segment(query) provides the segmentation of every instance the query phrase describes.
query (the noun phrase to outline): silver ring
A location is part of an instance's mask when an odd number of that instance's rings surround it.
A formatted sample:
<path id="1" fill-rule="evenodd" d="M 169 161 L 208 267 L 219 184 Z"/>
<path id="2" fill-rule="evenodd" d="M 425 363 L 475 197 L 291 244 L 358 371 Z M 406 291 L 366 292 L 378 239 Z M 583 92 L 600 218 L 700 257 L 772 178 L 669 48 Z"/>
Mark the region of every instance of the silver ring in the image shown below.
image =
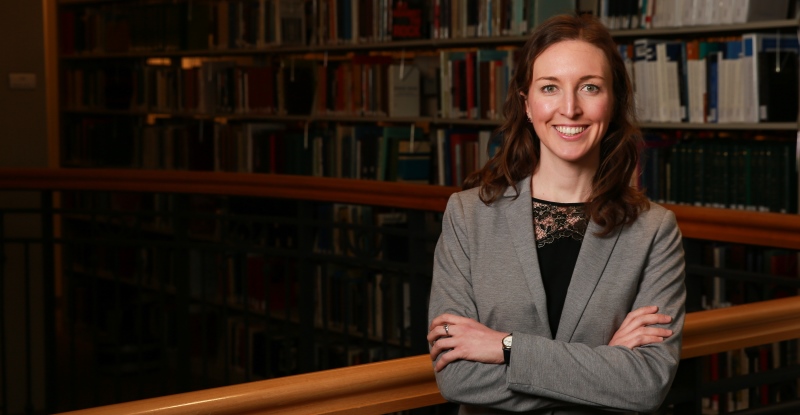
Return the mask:
<path id="1" fill-rule="evenodd" d="M 445 324 L 443 327 L 445 331 L 447 336 L 449 336 L 449 324 Z"/>

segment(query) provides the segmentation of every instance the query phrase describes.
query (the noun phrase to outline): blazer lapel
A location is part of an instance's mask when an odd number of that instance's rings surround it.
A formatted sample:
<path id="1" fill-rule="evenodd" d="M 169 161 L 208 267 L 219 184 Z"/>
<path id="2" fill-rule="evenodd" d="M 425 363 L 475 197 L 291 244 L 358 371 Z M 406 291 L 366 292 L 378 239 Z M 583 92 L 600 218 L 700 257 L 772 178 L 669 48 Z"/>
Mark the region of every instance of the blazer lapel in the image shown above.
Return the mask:
<path id="1" fill-rule="evenodd" d="M 566 342 L 570 341 L 587 304 L 598 282 L 604 271 L 614 247 L 621 233 L 621 225 L 609 235 L 603 238 L 595 236 L 596 232 L 600 230 L 600 226 L 591 220 L 588 225 L 571 279 L 557 332 L 556 339 Z"/>
<path id="2" fill-rule="evenodd" d="M 546 297 L 540 271 L 538 260 L 533 227 L 532 207 L 530 189 L 530 176 L 518 184 L 520 192 L 519 197 L 512 199 L 515 194 L 514 187 L 510 187 L 503 196 L 508 198 L 504 208 L 505 213 L 514 246 L 525 275 L 525 279 L 532 296 L 533 300 L 540 322 L 539 326 L 547 332 L 547 336 L 553 338 L 549 328 Z"/>

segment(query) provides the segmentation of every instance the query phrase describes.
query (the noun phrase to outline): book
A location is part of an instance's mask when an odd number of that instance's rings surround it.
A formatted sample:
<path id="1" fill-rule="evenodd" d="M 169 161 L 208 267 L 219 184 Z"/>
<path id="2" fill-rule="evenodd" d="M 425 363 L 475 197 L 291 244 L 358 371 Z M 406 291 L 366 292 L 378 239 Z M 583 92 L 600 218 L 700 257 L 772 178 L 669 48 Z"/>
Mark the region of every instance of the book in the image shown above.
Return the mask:
<path id="1" fill-rule="evenodd" d="M 732 23 L 744 23 L 762 21 L 787 19 L 790 6 L 788 0 L 740 0 L 741 3 L 738 8 L 734 8 L 735 12 Z"/>
<path id="2" fill-rule="evenodd" d="M 356 168 L 356 178 L 368 180 L 378 180 L 378 174 L 379 142 L 383 132 L 382 128 L 376 125 L 370 124 L 360 124 L 355 126 L 353 132 L 356 148 L 355 154 L 356 158 L 355 164 Z"/>
<path id="3" fill-rule="evenodd" d="M 428 25 L 423 12 L 425 9 L 424 0 L 393 0 L 391 12 L 391 36 L 392 40 L 396 40 L 419 39 L 428 38 Z"/>
<path id="4" fill-rule="evenodd" d="M 751 66 L 752 80 L 748 82 L 750 94 L 756 97 L 757 107 L 750 105 L 745 118 L 751 121 L 756 120 L 763 122 L 796 121 L 798 114 L 798 54 L 800 47 L 796 36 L 788 35 L 757 33 L 747 33 L 742 36 L 743 52 Z"/>
<path id="5" fill-rule="evenodd" d="M 276 7 L 274 16 L 275 20 L 276 43 L 284 45 L 306 45 L 306 15 L 304 2 L 292 0 L 275 0 Z"/>
<path id="6" fill-rule="evenodd" d="M 421 90 L 419 69 L 413 65 L 406 65 L 394 64 L 389 66 L 388 79 L 388 109 L 390 117 L 420 117 L 420 112 Z"/>
<path id="7" fill-rule="evenodd" d="M 314 91 L 316 87 L 316 83 L 314 63 L 309 61 L 289 59 L 281 64 L 280 75 L 279 102 L 283 102 L 283 106 L 278 105 L 284 113 L 292 115 L 307 115 L 311 114 L 313 103 Z"/>
<path id="8" fill-rule="evenodd" d="M 688 109 L 688 121 L 694 123 L 700 123 L 705 122 L 706 118 L 705 109 L 706 83 L 706 60 L 700 58 L 700 41 L 696 40 L 691 40 L 686 42 L 686 78 Z"/>
<path id="9" fill-rule="evenodd" d="M 421 140 L 412 142 L 409 140 L 400 140 L 398 144 L 397 181 L 425 184 L 430 184 L 431 162 L 431 145 L 430 141 Z"/>
<path id="10" fill-rule="evenodd" d="M 452 176 L 453 183 L 450 185 L 461 186 L 466 176 L 475 169 L 476 163 L 474 160 L 475 152 L 473 145 L 477 146 L 478 138 L 478 133 L 473 131 L 468 132 L 454 132 L 449 135 L 450 153 Z M 468 151 L 473 157 L 467 157 Z"/>
<path id="11" fill-rule="evenodd" d="M 476 95 L 476 118 L 501 119 L 502 107 L 504 100 L 499 98 L 504 97 L 507 91 L 511 72 L 513 65 L 513 54 L 511 50 L 479 49 L 476 53 L 476 76 L 478 80 Z"/>
<path id="12" fill-rule="evenodd" d="M 405 141 L 409 141 L 409 149 L 416 148 L 416 143 L 422 140 L 422 130 L 413 126 L 409 127 L 399 126 L 385 126 L 379 141 L 377 172 L 378 180 L 395 181 L 399 180 L 398 174 L 400 142 Z"/>

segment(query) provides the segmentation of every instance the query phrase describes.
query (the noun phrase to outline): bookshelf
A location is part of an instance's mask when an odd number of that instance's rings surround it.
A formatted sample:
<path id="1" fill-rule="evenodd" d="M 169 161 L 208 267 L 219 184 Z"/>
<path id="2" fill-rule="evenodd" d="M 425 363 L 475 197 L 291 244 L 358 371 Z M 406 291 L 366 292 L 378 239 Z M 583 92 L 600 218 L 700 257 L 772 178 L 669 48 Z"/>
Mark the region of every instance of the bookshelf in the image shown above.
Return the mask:
<path id="1" fill-rule="evenodd" d="M 431 142 L 429 184 L 453 185 L 468 172 L 451 175 L 442 172 L 460 145 L 447 145 L 451 133 L 491 131 L 500 124 L 498 115 L 504 80 L 484 81 L 479 68 L 498 63 L 489 76 L 504 77 L 513 66 L 513 54 L 484 57 L 521 46 L 531 22 L 561 10 L 546 10 L 536 2 L 476 2 L 480 15 L 473 16 L 457 2 L 411 2 L 422 21 L 421 39 L 392 39 L 389 33 L 373 31 L 375 22 L 391 22 L 391 12 L 378 2 L 308 2 L 302 17 L 295 8 L 287 12 L 304 22 L 305 32 L 282 42 L 269 32 L 279 25 L 280 3 L 255 0 L 172 2 L 115 2 L 83 0 L 58 2 L 59 10 L 61 90 L 61 165 L 67 167 L 121 167 L 282 173 L 361 178 L 356 167 L 334 169 L 331 165 L 349 157 L 342 148 L 324 144 L 341 139 L 350 151 L 348 164 L 362 160 L 358 131 L 331 132 L 339 126 L 367 125 L 415 127 L 424 131 L 423 139 Z M 663 18 L 649 28 L 619 27 L 622 21 L 647 20 L 647 11 L 606 11 L 606 2 L 580 2 L 579 6 L 613 23 L 612 33 L 632 56 L 636 41 L 649 38 L 654 44 L 680 39 L 684 54 L 690 42 L 717 43 L 737 38 L 746 33 L 792 33 L 798 25 L 788 2 L 784 12 L 760 17 L 768 20 L 710 25 L 709 21 L 731 22 L 746 19 L 700 8 L 703 2 L 693 5 L 697 14 L 705 17 L 694 25 L 674 27 Z M 291 157 L 322 159 L 322 170 L 282 171 L 273 166 L 253 167 L 254 160 L 217 163 L 219 125 L 238 125 L 244 130 L 231 133 L 244 136 L 229 151 L 240 153 L 236 159 L 256 157 L 251 152 L 270 152 L 246 131 L 255 124 L 285 125 L 284 131 L 269 139 L 281 143 L 286 135 L 303 136 L 303 151 L 318 136 L 323 144 Z M 709 134 L 734 139 L 749 131 L 759 131 L 769 141 L 778 136 L 791 154 L 798 117 L 790 119 L 747 121 L 701 122 L 691 119 L 666 121 L 642 115 L 641 127 L 671 143 Z M 422 70 L 419 116 L 389 116 L 386 65 L 418 65 Z M 343 9 L 324 10 L 323 4 L 349 7 L 354 16 L 362 12 L 372 15 L 371 33 L 348 34 L 346 28 L 332 29 L 348 21 Z M 659 202 L 711 206 L 738 207 L 731 201 L 684 200 L 662 194 L 650 195 Z M 469 169 L 483 162 L 484 156 L 472 162 L 476 138 L 469 137 Z M 644 74 L 651 69 L 631 56 L 631 72 Z M 464 83 L 465 65 L 481 80 L 481 85 Z M 667 82 L 660 79 L 640 79 L 636 90 L 649 91 L 647 85 Z M 367 72 L 378 81 L 376 88 L 361 87 Z M 664 176 L 660 186 L 646 182 L 647 188 L 678 186 Z M 789 206 L 757 209 L 797 212 L 796 202 Z M 682 90 L 688 87 L 680 65 L 676 76 Z M 785 185 L 797 199 L 795 174 Z M 637 97 L 641 103 L 663 94 L 652 92 Z M 492 11 L 505 20 L 482 23 Z M 734 94 L 719 101 L 735 98 L 742 106 L 748 97 Z M 199 137 L 214 136 L 214 146 Z M 741 85 L 741 78 L 730 77 L 730 81 Z M 651 103 L 643 108 L 666 106 Z M 671 163 L 662 156 L 659 163 Z"/>
<path id="2" fill-rule="evenodd" d="M 253 173 L 264 173 L 274 190 L 277 182 L 286 181 L 324 194 L 332 180 L 344 180 L 340 186 L 372 189 L 354 203 L 370 204 L 386 195 L 374 195 L 381 187 L 372 180 L 394 180 L 401 177 L 388 165 L 397 159 L 403 137 L 380 144 L 392 128 L 402 129 L 401 135 L 430 143 L 430 150 L 419 157 L 427 160 L 425 178 L 404 184 L 411 193 L 430 194 L 430 210 L 439 210 L 442 189 L 451 189 L 468 170 L 450 172 L 455 156 L 448 143 L 453 134 L 465 135 L 474 156 L 491 141 L 491 132 L 501 121 L 485 114 L 487 108 L 497 111 L 503 80 L 493 82 L 495 102 L 481 100 L 482 85 L 453 84 L 453 73 L 443 75 L 442 62 L 480 61 L 479 51 L 511 51 L 525 41 L 524 26 L 500 26 L 506 35 L 457 36 L 458 32 L 421 39 L 390 39 L 386 33 L 372 33 L 370 38 L 353 41 L 337 37 L 329 26 L 324 37 L 320 32 L 320 5 L 337 3 L 320 0 L 308 1 L 303 34 L 281 43 L 267 36 L 268 24 L 256 23 L 260 37 L 254 41 L 243 18 L 248 7 L 284 4 L 283 0 L 161 0 L 54 0 L 61 45 L 58 55 L 60 127 L 58 148 L 59 166 L 75 170 L 115 168 L 141 170 L 154 181 L 172 179 L 174 174 L 211 180 L 197 190 L 212 193 L 221 186 L 240 186 L 250 192 Z M 780 224 L 797 220 L 773 212 L 797 213 L 797 167 L 793 160 L 781 177 L 792 201 L 780 206 L 741 203 L 742 210 L 729 208 L 737 203 L 727 200 L 677 199 L 665 191 L 652 198 L 688 214 L 679 222 L 701 238 L 796 248 L 796 238 Z M 796 154 L 797 116 L 788 120 L 709 122 L 642 120 L 643 131 L 668 141 L 667 148 L 700 140 L 721 140 L 783 143 L 786 154 Z M 420 89 L 420 116 L 389 117 L 386 96 L 371 97 L 379 106 L 367 110 L 365 94 L 379 88 L 346 89 L 320 88 L 322 76 L 356 85 L 356 74 L 374 64 L 370 76 L 385 77 L 388 65 L 419 65 L 424 69 Z M 685 27 L 616 28 L 611 31 L 620 44 L 634 45 L 641 38 L 659 41 L 734 38 L 750 32 L 795 34 L 799 24 L 788 4 L 782 17 L 757 22 L 694 25 Z M 662 175 L 646 187 L 674 187 L 701 176 L 709 189 L 722 179 L 694 172 L 678 181 Z M 242 5 L 241 19 L 227 27 L 224 46 L 218 17 L 223 4 L 227 13 Z M 435 21 L 424 12 L 446 4 L 450 12 L 473 2 L 420 1 L 422 20 Z M 501 64 L 495 76 L 511 70 L 512 52 L 505 58 L 487 59 Z M 473 90 L 472 103 L 454 104 L 455 92 Z M 265 83 L 249 82 L 263 68 L 268 72 Z M 383 174 L 365 173 L 361 168 L 368 157 L 372 166 Z M 362 145 L 376 138 L 378 147 L 368 154 Z M 498 2 L 517 5 L 545 3 L 541 0 Z M 397 206 L 414 209 L 401 198 L 389 200 Z M 262 107 L 254 108 L 253 99 L 271 97 Z M 271 131 L 257 139 L 253 131 L 260 129 Z M 390 13 L 372 15 L 388 22 Z M 597 1 L 594 12 L 601 12 L 604 1 Z M 730 228 L 746 223 L 748 232 Z M 348 3 L 378 6 L 379 1 Z M 464 9 L 463 24 L 473 19 Z M 203 27 L 205 36 L 190 35 Z M 217 183 L 215 174 L 223 174 L 226 179 Z M 524 15 L 531 22 L 542 16 Z M 729 159 L 724 155 L 709 164 Z M 481 164 L 476 155 L 471 166 Z M 661 162 L 673 156 L 663 153 Z M 288 199 L 292 189 L 283 189 Z M 335 20 L 339 14 L 324 15 Z M 429 33 L 441 33 L 433 26 Z"/>

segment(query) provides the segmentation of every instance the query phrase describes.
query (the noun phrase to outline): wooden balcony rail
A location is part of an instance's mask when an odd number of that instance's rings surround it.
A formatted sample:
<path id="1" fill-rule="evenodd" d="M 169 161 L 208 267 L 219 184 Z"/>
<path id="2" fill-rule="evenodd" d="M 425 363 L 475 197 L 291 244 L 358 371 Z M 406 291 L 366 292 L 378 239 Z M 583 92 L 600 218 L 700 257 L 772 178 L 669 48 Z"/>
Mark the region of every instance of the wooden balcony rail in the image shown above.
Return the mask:
<path id="1" fill-rule="evenodd" d="M 421 355 L 412 357 L 224 387 L 81 410 L 67 413 L 73 415 L 120 415 L 237 414 L 381 414 L 444 403 L 436 384 L 429 356 Z M 686 318 L 682 354 L 683 359 L 784 340 L 800 338 L 800 297 L 791 297 L 713 310 L 690 313 Z"/>
<path id="2" fill-rule="evenodd" d="M 0 189 L 55 190 L 83 190 L 169 192 L 270 197 L 389 206 L 422 210 L 443 211 L 449 196 L 459 188 L 376 181 L 283 175 L 205 172 L 101 169 L 6 169 L 0 169 Z M 683 235 L 688 238 L 692 238 L 794 249 L 800 249 L 800 215 L 768 213 L 677 205 L 665 205 L 675 212 Z"/>

